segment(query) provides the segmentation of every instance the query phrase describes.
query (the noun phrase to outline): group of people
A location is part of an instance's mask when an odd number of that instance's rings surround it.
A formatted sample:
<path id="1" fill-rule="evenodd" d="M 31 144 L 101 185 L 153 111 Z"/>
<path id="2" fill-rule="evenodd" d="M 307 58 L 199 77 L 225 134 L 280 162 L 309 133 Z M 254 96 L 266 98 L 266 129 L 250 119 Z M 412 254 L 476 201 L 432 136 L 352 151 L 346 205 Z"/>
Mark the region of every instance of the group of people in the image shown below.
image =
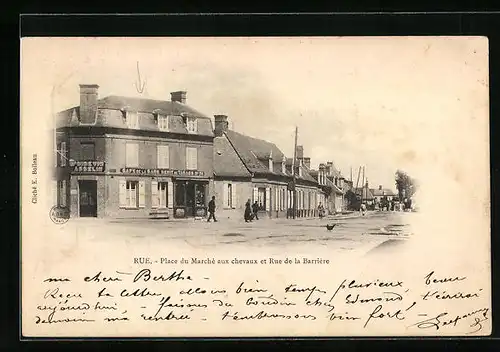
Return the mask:
<path id="1" fill-rule="evenodd" d="M 259 205 L 257 201 L 255 201 L 252 205 L 250 199 L 248 199 L 245 205 L 244 218 L 245 222 L 250 222 L 255 219 L 255 220 L 259 220 L 258 215 Z"/>
<path id="2" fill-rule="evenodd" d="M 258 211 L 260 207 L 257 201 L 255 201 L 252 205 L 250 199 L 248 199 L 245 205 L 245 207 L 244 218 L 245 222 L 249 222 L 255 219 L 255 220 L 259 220 L 258 215 Z M 209 215 L 207 221 L 208 222 L 210 222 L 213 218 L 214 222 L 217 222 L 215 215 L 216 208 L 215 201 L 215 196 L 212 196 L 212 198 L 208 204 L 208 211 Z"/>

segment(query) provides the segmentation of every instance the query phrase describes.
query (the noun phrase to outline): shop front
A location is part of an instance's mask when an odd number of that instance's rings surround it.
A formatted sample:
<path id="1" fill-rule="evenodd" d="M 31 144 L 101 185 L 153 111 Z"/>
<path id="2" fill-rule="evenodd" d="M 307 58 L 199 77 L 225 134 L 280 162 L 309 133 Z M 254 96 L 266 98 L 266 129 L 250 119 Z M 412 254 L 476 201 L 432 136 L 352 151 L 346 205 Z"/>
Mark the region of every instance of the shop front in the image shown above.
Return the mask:
<path id="1" fill-rule="evenodd" d="M 175 200 L 174 205 L 174 217 L 178 218 L 191 217 L 205 217 L 207 214 L 207 209 L 208 201 L 207 197 L 209 189 L 209 179 L 195 179 L 197 180 L 182 178 L 174 178 L 174 196 Z"/>

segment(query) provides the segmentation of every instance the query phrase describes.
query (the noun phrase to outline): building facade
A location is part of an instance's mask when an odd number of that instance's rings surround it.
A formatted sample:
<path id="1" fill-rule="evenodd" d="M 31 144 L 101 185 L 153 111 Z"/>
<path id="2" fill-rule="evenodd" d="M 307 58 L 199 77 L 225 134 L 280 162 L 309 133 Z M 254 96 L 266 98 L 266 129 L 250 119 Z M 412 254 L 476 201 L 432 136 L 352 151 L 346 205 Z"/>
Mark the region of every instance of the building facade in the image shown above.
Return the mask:
<path id="1" fill-rule="evenodd" d="M 186 105 L 186 91 L 172 92 L 170 101 L 114 96 L 98 99 L 98 85 L 80 85 L 80 105 L 58 113 L 55 185 L 58 204 L 67 208 L 71 217 L 150 217 L 160 214 L 170 217 L 204 216 L 213 184 L 213 127 L 209 118 Z"/>
<path id="2" fill-rule="evenodd" d="M 249 200 L 252 205 L 257 201 L 259 217 L 284 218 L 292 216 L 294 194 L 296 195 L 297 217 L 314 216 L 318 197 L 318 184 L 308 173 L 307 167 L 303 166 L 303 161 L 297 162 L 296 169 L 296 192 L 289 187 L 293 179 L 292 168 L 292 160 L 285 157 L 284 153 L 274 144 L 267 141 L 247 136 L 228 129 L 228 117 L 224 115 L 215 115 L 214 157 L 214 186 L 216 199 L 220 200 L 222 206 L 218 206 L 219 217 L 226 218 L 243 219 L 245 205 Z"/>

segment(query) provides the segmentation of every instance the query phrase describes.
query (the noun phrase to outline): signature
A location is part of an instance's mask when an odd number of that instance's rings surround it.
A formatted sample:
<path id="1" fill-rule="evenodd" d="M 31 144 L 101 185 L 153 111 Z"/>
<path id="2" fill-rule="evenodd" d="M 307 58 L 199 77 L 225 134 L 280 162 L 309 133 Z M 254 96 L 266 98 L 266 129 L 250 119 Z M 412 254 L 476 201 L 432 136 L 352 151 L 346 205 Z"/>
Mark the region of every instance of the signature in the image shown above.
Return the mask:
<path id="1" fill-rule="evenodd" d="M 482 308 L 461 315 L 457 315 L 453 318 L 449 318 L 450 314 L 446 312 L 441 313 L 434 317 L 429 318 L 418 322 L 409 326 L 410 327 L 416 326 L 420 329 L 426 329 L 433 328 L 437 330 L 444 327 L 455 327 L 461 321 L 470 317 L 474 317 L 474 322 L 468 326 L 476 329 L 469 333 L 474 333 L 481 330 L 483 326 L 481 323 L 488 320 L 488 316 L 489 308 Z M 425 316 L 427 314 L 421 314 L 421 316 Z M 476 317 L 477 314 L 480 317 Z"/>

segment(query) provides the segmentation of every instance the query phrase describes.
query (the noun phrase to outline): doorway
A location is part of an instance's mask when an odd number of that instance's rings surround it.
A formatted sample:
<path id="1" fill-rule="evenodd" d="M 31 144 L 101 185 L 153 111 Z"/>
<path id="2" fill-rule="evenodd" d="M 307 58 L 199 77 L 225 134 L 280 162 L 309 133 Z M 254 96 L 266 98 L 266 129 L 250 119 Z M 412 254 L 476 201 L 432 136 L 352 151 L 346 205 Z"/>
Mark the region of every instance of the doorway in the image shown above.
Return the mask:
<path id="1" fill-rule="evenodd" d="M 91 180 L 80 180 L 79 183 L 79 211 L 80 217 L 97 217 L 97 181 Z"/>
<path id="2" fill-rule="evenodd" d="M 176 208 L 175 212 L 177 217 L 181 217 L 206 216 L 206 193 L 207 184 L 198 182 L 184 182 L 176 182 L 175 187 L 175 202 Z"/>

